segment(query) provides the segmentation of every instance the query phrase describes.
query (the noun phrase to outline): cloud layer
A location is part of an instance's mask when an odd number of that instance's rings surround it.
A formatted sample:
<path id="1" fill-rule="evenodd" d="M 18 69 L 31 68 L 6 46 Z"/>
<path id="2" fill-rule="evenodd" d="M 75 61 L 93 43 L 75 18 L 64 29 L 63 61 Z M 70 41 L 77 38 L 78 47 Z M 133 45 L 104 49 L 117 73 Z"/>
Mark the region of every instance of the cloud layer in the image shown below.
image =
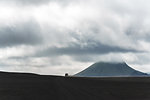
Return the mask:
<path id="1" fill-rule="evenodd" d="M 143 71 L 148 71 L 149 60 L 150 58 L 146 55 L 149 55 L 150 45 L 150 31 L 149 27 L 150 23 L 149 17 L 150 17 L 149 4 L 148 0 L 143 1 L 141 0 L 128 0 L 124 1 L 118 0 L 86 0 L 86 2 L 81 0 L 25 0 L 0 0 L 0 59 L 1 70 L 14 71 L 25 71 L 41 73 L 46 74 L 62 74 L 67 71 L 73 74 L 80 70 L 97 61 L 125 61 L 130 64 L 134 67 Z"/>

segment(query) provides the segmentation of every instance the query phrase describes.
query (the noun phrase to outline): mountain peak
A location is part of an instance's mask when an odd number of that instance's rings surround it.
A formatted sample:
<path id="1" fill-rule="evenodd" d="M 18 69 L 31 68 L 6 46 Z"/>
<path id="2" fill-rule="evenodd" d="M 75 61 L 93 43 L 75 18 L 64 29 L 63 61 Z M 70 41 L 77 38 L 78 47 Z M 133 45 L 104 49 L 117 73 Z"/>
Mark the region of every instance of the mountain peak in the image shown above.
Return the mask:
<path id="1" fill-rule="evenodd" d="M 98 62 L 91 65 L 91 66 L 80 72 L 75 75 L 76 76 L 94 77 L 107 76 L 135 76 L 148 75 L 146 74 L 141 72 L 134 69 L 129 66 L 124 62 Z"/>

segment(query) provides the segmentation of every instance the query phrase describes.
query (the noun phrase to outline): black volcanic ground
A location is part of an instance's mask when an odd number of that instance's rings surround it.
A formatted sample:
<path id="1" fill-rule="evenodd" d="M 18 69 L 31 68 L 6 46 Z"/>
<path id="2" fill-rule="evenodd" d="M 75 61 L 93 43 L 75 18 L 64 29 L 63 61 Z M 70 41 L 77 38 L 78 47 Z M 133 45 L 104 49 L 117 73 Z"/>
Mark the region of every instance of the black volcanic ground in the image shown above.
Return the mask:
<path id="1" fill-rule="evenodd" d="M 51 76 L 45 76 L 33 74 L 22 74 L 8 73 L 4 73 L 0 72 L 0 100 L 150 100 L 150 77 L 105 77 L 97 78 L 71 77 Z"/>

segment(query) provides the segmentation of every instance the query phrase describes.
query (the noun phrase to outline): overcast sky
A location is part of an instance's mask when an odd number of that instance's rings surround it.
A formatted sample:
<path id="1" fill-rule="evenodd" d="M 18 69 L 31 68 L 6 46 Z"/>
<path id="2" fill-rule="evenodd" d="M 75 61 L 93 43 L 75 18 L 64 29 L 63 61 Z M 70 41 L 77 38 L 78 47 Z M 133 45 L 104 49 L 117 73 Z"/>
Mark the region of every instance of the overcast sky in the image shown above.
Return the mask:
<path id="1" fill-rule="evenodd" d="M 124 61 L 131 66 L 136 69 L 145 72 L 150 72 L 150 11 L 149 0 L 83 0 L 0 0 L 0 70 L 5 71 L 33 72 L 37 73 L 42 74 L 62 75 L 67 72 L 70 74 L 74 74 L 82 70 L 97 61 L 122 62 Z"/>

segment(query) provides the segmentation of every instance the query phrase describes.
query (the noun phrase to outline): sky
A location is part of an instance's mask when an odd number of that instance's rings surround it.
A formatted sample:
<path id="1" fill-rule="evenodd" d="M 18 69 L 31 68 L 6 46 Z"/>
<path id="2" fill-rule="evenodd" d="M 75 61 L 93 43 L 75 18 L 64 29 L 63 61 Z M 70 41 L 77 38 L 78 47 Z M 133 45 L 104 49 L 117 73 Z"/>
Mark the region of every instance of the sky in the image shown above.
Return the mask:
<path id="1" fill-rule="evenodd" d="M 64 73 L 68 73 L 72 75 L 86 68 L 92 64 L 99 61 L 106 62 L 125 62 L 133 68 L 145 72 L 150 72 L 150 27 L 150 11 L 149 0 L 82 0 L 0 0 L 0 71 L 30 72 L 40 74 L 59 75 L 64 75 Z"/>

